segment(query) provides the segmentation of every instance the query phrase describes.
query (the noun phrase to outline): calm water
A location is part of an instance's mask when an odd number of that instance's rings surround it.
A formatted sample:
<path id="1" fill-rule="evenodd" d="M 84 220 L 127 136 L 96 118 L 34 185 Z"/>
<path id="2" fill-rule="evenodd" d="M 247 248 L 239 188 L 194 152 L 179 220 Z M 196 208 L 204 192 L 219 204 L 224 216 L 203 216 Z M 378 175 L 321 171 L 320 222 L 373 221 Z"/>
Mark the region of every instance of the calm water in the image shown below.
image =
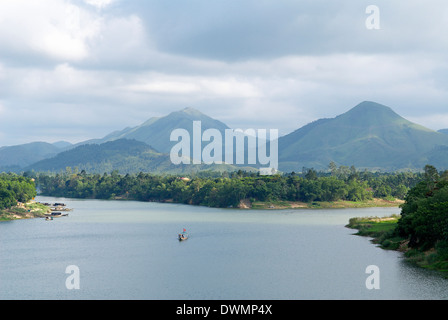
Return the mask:
<path id="1" fill-rule="evenodd" d="M 187 206 L 174 204 L 45 198 L 41 197 L 38 201 L 63 202 L 74 209 L 68 216 L 49 221 L 34 219 L 0 223 L 0 299 L 264 299 L 448 299 L 448 281 L 436 273 L 414 267 L 404 261 L 400 253 L 383 250 L 370 243 L 369 239 L 352 235 L 354 231 L 343 227 L 352 216 L 383 216 L 400 212 L 395 208 L 316 210 L 248 211 Z M 367 290 L 365 283 L 368 276 L 365 272 L 368 265 L 377 265 L 380 271 L 380 290 Z M 67 290 L 65 283 L 68 276 L 65 271 L 68 265 L 76 265 L 80 272 L 80 290 Z M 185 227 L 191 236 L 187 241 L 178 242 L 176 236 Z"/>

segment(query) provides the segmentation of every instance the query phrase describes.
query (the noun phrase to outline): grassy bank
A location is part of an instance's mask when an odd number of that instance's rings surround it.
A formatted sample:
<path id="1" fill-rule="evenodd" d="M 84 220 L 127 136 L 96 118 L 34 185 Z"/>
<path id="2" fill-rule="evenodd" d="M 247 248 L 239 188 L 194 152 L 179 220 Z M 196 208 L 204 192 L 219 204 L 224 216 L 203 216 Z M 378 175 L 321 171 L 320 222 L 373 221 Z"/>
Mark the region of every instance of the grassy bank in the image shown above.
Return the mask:
<path id="1" fill-rule="evenodd" d="M 346 227 L 359 230 L 356 235 L 371 237 L 373 243 L 377 244 L 384 249 L 401 251 L 409 262 L 421 267 L 442 272 L 445 277 L 448 277 L 448 241 L 439 241 L 433 248 L 425 249 L 408 247 L 408 239 L 399 236 L 396 232 L 396 225 L 401 216 L 397 215 L 393 215 L 388 217 L 372 217 L 354 218 L 350 219 Z"/>
<path id="2" fill-rule="evenodd" d="M 329 209 L 358 208 L 381 207 L 397 207 L 405 201 L 396 199 L 392 201 L 388 200 L 380 199 L 371 199 L 373 200 L 359 201 L 344 201 L 344 200 L 329 202 L 321 201 L 317 201 L 308 203 L 304 202 L 282 201 L 267 201 L 263 202 L 259 201 L 255 201 L 251 203 L 247 201 L 241 203 L 239 208 L 266 209 L 294 209 L 298 208 L 313 209 Z"/>
<path id="3" fill-rule="evenodd" d="M 372 242 L 378 244 L 384 249 L 399 250 L 404 250 L 403 246 L 406 240 L 396 235 L 395 230 L 398 221 L 400 217 L 399 215 L 393 215 L 386 217 L 373 217 L 351 218 L 348 225 L 346 227 L 359 230 L 355 235 L 365 236 L 373 238 Z"/>
<path id="4" fill-rule="evenodd" d="M 9 209 L 0 210 L 0 221 L 7 221 L 20 219 L 24 219 L 40 217 L 44 217 L 46 213 L 52 212 L 48 207 L 36 202 L 29 202 L 25 204 L 19 204 Z"/>

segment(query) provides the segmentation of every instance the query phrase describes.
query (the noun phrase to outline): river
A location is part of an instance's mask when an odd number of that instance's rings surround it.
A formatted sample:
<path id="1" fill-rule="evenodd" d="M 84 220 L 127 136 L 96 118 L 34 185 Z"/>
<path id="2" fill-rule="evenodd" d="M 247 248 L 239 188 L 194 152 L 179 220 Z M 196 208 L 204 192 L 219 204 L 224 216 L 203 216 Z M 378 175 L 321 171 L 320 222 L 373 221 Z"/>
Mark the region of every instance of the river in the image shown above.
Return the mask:
<path id="1" fill-rule="evenodd" d="M 368 238 L 352 235 L 355 231 L 344 227 L 351 217 L 370 216 L 384 216 L 399 212 L 398 208 L 339 209 L 321 210 L 251 210 L 221 209 L 183 205 L 127 201 L 107 201 L 38 197 L 37 201 L 50 202 L 63 202 L 73 209 L 68 216 L 46 221 L 42 218 L 0 222 L 0 299 L 117 299 L 210 300 L 231 299 L 270 300 L 333 299 L 448 299 L 448 280 L 437 273 L 415 267 L 405 261 L 401 253 L 377 248 Z M 375 280 L 380 288 L 368 289 L 365 282 L 370 275 L 365 269 L 372 265 L 378 267 Z M 191 234 L 187 241 L 179 242 L 176 235 L 184 228 Z M 75 266 L 76 272 L 69 271 L 68 266 Z M 69 289 L 71 283 L 79 286 Z"/>

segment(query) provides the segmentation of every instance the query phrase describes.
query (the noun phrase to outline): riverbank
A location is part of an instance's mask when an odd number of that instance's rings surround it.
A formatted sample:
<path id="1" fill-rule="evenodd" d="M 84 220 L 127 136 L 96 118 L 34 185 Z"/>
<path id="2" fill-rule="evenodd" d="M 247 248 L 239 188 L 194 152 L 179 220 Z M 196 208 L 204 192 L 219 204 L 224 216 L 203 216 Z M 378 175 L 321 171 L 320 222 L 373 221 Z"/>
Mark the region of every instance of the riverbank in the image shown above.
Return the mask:
<path id="1" fill-rule="evenodd" d="M 420 267 L 438 271 L 442 273 L 448 279 L 448 243 L 444 242 L 437 243 L 435 247 L 423 250 L 418 248 L 410 248 L 408 239 L 401 237 L 395 231 L 400 215 L 393 215 L 386 217 L 358 217 L 350 219 L 346 227 L 359 230 L 355 235 L 366 236 L 372 238 L 372 243 L 377 244 L 380 248 L 388 250 L 394 250 L 403 252 L 406 260 Z"/>
<path id="2" fill-rule="evenodd" d="M 257 201 L 251 202 L 246 199 L 240 202 L 239 208 L 244 209 L 334 209 L 357 208 L 386 207 L 398 207 L 405 202 L 399 199 L 389 200 L 374 198 L 374 199 L 363 201 L 348 201 L 344 200 L 334 201 L 316 201 L 308 203 L 304 202 L 284 201 Z"/>
<path id="3" fill-rule="evenodd" d="M 246 198 L 241 200 L 237 207 L 233 207 L 231 206 L 227 208 L 246 209 L 267 210 L 302 209 L 336 209 L 359 208 L 376 208 L 398 207 L 404 203 L 404 200 L 397 199 L 389 200 L 378 198 L 362 201 L 350 201 L 346 200 L 330 201 L 315 201 L 307 203 L 307 202 L 281 200 L 267 201 L 252 201 Z M 139 200 L 124 198 L 126 197 L 116 196 L 110 199 L 113 200 L 130 200 L 137 201 Z M 156 201 L 154 202 L 169 203 L 175 203 L 172 198 L 161 201 Z"/>
<path id="4" fill-rule="evenodd" d="M 45 217 L 45 215 L 51 212 L 49 207 L 39 203 L 32 201 L 26 203 L 18 203 L 18 205 L 13 207 L 9 209 L 0 210 L 0 221 L 6 221 L 22 219 L 28 219 L 32 218 Z"/>
<path id="5" fill-rule="evenodd" d="M 379 207 L 377 208 L 398 207 L 404 203 L 404 200 L 399 199 L 389 200 L 378 198 L 362 201 L 350 201 L 346 200 L 330 201 L 318 201 L 308 202 L 279 200 L 267 201 L 252 201 L 247 198 L 241 200 L 237 206 L 230 206 L 226 208 L 243 209 L 267 210 L 278 209 L 276 210 L 292 209 L 336 209 L 359 208 L 372 208 Z M 132 198 L 128 196 L 118 196 L 114 195 L 107 200 L 134 201 L 146 201 Z M 165 199 L 163 200 L 150 200 L 151 202 L 168 203 L 180 203 L 173 200 L 175 199 Z M 51 197 L 54 195 L 48 195 L 42 194 L 42 196 L 47 196 Z M 94 199 L 96 198 L 86 197 L 85 199 Z M 191 201 L 187 202 L 187 204 L 192 205 Z"/>

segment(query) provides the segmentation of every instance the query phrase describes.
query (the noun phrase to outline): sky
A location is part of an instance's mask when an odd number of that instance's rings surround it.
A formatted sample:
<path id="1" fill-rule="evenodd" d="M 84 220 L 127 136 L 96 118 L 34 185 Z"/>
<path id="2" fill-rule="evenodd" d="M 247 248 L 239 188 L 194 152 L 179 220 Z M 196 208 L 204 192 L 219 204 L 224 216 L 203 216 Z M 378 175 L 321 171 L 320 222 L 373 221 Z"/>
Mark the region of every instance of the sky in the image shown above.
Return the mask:
<path id="1" fill-rule="evenodd" d="M 93 138 L 100 138 L 113 131 L 139 125 L 150 118 L 191 107 L 225 123 L 231 128 L 278 129 L 281 136 L 320 118 L 331 118 L 343 113 L 365 100 L 374 101 L 388 106 L 405 118 L 434 130 L 448 127 L 448 3 L 444 0 L 349 0 L 329 1 L 313 0 L 4 0 L 0 0 L 0 147 L 37 141 L 54 142 L 63 140 L 75 143 Z"/>

